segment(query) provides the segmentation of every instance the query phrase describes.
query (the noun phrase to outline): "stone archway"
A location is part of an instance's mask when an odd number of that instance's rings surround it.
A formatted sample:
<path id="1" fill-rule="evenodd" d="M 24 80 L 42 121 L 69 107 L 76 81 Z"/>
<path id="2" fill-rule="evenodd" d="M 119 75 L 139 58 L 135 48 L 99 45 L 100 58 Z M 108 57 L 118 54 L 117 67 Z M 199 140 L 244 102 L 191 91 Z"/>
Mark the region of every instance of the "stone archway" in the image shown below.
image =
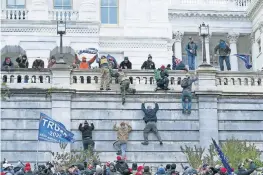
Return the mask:
<path id="1" fill-rule="evenodd" d="M 63 54 L 64 58 L 63 56 L 65 62 L 66 62 L 67 65 L 72 65 L 73 62 L 75 57 L 75 50 L 69 46 L 64 46 L 63 49 Z M 60 47 L 58 46 L 54 48 L 50 53 L 50 59 L 53 55 L 55 57 L 58 62 L 60 55 Z"/>
<path id="2" fill-rule="evenodd" d="M 8 45 L 4 46 L 1 50 L 1 64 L 5 59 L 6 57 L 10 57 L 13 63 L 16 64 L 16 61 L 15 61 L 18 56 L 21 55 L 26 54 L 26 52 L 21 46 L 17 45 Z"/>

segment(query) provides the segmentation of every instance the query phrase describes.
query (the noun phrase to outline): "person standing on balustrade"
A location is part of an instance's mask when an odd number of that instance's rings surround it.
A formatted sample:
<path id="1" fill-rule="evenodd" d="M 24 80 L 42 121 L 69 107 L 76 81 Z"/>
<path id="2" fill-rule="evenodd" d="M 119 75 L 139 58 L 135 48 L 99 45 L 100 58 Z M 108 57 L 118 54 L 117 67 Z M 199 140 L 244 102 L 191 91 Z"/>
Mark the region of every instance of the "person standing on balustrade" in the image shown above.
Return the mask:
<path id="1" fill-rule="evenodd" d="M 113 72 L 112 68 L 111 70 L 110 68 L 110 73 L 112 77 L 114 77 L 118 78 L 118 82 L 120 83 L 120 87 L 122 99 L 122 103 L 124 106 L 126 96 L 126 92 L 134 94 L 136 93 L 136 89 L 134 89 L 130 88 L 130 81 L 129 77 L 125 74 L 121 68 L 120 69 L 119 67 L 118 72 Z"/>
<path id="2" fill-rule="evenodd" d="M 79 128 L 78 128 L 81 133 L 82 131 L 82 137 L 84 150 L 87 150 L 90 146 L 92 150 L 94 149 L 94 145 L 95 145 L 94 141 L 92 139 L 92 132 L 95 128 L 94 129 L 94 125 L 92 122 L 90 126 L 89 123 L 85 120 L 84 124 L 80 123 Z"/>
<path id="3" fill-rule="evenodd" d="M 217 50 L 219 53 L 219 60 L 220 70 L 223 71 L 224 71 L 224 61 L 225 61 L 227 68 L 228 72 L 229 71 L 231 70 L 231 66 L 229 56 L 231 52 L 231 50 L 229 46 L 227 45 L 225 41 L 221 39 L 219 44 L 215 47 L 214 51 L 215 57 L 217 54 Z"/>
<path id="4" fill-rule="evenodd" d="M 98 59 L 96 61 L 99 65 L 101 73 L 101 77 L 100 90 L 104 90 L 104 83 L 106 86 L 106 90 L 111 90 L 110 87 L 110 71 L 109 69 L 110 67 L 108 59 L 104 55 L 100 58 L 96 58 Z"/>
<path id="5" fill-rule="evenodd" d="M 163 144 L 162 140 L 160 136 L 156 125 L 157 119 L 156 113 L 157 113 L 159 109 L 159 105 L 156 103 L 155 102 L 155 107 L 153 110 L 151 106 L 147 106 L 147 110 L 145 107 L 145 102 L 143 102 L 141 108 L 145 115 L 143 119 L 145 121 L 146 125 L 144 129 L 143 135 L 144 137 L 144 142 L 141 143 L 144 145 L 148 145 L 148 134 L 151 132 L 153 132 L 157 137 L 160 143 L 160 145 L 164 145 Z"/>
<path id="6" fill-rule="evenodd" d="M 192 37 L 189 37 L 189 42 L 186 46 L 185 50 L 187 51 L 188 59 L 189 70 L 195 70 L 195 64 L 197 53 L 197 44 L 194 42 Z"/>

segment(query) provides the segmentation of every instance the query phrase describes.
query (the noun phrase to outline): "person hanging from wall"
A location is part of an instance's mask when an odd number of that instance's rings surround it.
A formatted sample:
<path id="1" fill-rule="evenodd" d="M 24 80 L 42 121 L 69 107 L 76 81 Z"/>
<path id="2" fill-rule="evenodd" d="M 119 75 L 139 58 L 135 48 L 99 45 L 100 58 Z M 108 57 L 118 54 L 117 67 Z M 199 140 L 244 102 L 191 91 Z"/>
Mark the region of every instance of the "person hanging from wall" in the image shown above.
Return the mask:
<path id="1" fill-rule="evenodd" d="M 130 62 L 128 57 L 124 57 L 124 61 L 122 61 L 119 67 L 122 69 L 132 69 L 132 63 Z"/>
<path id="2" fill-rule="evenodd" d="M 6 57 L 3 63 L 2 64 L 2 69 L 5 70 L 9 70 L 14 68 L 14 66 L 13 62 L 12 62 L 10 57 Z"/>
<path id="3" fill-rule="evenodd" d="M 26 55 L 20 55 L 16 60 L 16 61 L 18 64 L 19 68 L 28 68 L 29 65 L 28 60 Z"/>
<path id="4" fill-rule="evenodd" d="M 192 95 L 192 83 L 198 80 L 198 78 L 191 78 L 189 73 L 187 73 L 186 76 L 187 77 L 183 79 L 181 83 L 181 87 L 183 88 L 182 93 L 182 98 L 181 96 L 182 101 L 182 105 L 183 109 L 182 113 L 184 114 L 186 113 L 191 114 Z"/>
<path id="5" fill-rule="evenodd" d="M 118 72 L 113 72 L 113 70 L 110 70 L 110 73 L 112 77 L 114 77 L 118 78 L 118 82 L 120 83 L 120 87 L 122 99 L 122 103 L 124 106 L 126 96 L 126 92 L 134 94 L 136 93 L 136 90 L 129 87 L 130 85 L 130 81 L 129 77 L 125 74 L 121 68 L 120 69 L 119 67 Z"/>
<path id="6" fill-rule="evenodd" d="M 163 90 L 169 90 L 168 85 L 169 85 L 169 81 L 168 77 L 169 75 L 167 70 L 166 70 L 164 65 L 162 65 L 160 69 L 154 70 L 155 77 L 157 84 L 157 86 L 155 90 L 156 92 L 158 89 L 159 88 Z"/>
<path id="7" fill-rule="evenodd" d="M 143 135 L 144 137 L 144 142 L 141 143 L 144 145 L 148 145 L 148 134 L 151 132 L 153 132 L 157 137 L 160 143 L 160 145 L 164 145 L 163 144 L 162 140 L 160 136 L 156 125 L 157 119 L 156 113 L 157 113 L 159 109 L 159 105 L 156 103 L 155 102 L 155 107 L 153 110 L 151 106 L 147 106 L 147 110 L 145 107 L 145 102 L 143 102 L 141 106 L 141 108 L 145 115 L 143 119 L 145 121 L 146 125 L 144 129 Z"/>
<path id="8" fill-rule="evenodd" d="M 101 73 L 101 79 L 100 90 L 104 90 L 104 84 L 106 84 L 106 90 L 111 90 L 110 87 L 110 72 L 109 67 L 110 69 L 108 60 L 104 55 L 100 58 L 97 58 L 96 61 L 99 65 Z"/>
<path id="9" fill-rule="evenodd" d="M 149 53 L 148 58 L 148 60 L 144 62 L 142 66 L 141 65 L 141 69 L 150 70 L 148 69 L 153 69 L 154 71 L 155 67 L 155 63 L 152 61 L 152 57 Z"/>
<path id="10" fill-rule="evenodd" d="M 224 71 L 224 61 L 225 61 L 227 68 L 228 71 L 232 70 L 231 69 L 230 59 L 229 56 L 231 52 L 231 49 L 230 48 L 225 41 L 221 39 L 218 45 L 214 48 L 214 53 L 216 57 L 217 53 L 218 50 L 219 54 L 219 60 L 220 70 L 223 71 Z"/>
<path id="11" fill-rule="evenodd" d="M 52 68 L 56 63 L 56 59 L 53 55 L 48 62 L 48 68 Z"/>
<path id="12" fill-rule="evenodd" d="M 81 133 L 82 131 L 82 138 L 84 150 L 86 150 L 90 147 L 92 151 L 94 149 L 94 145 L 95 145 L 94 141 L 92 139 L 92 132 L 95 128 L 94 129 L 94 125 L 92 122 L 90 126 L 89 123 L 85 120 L 84 124 L 80 123 L 79 128 L 78 128 Z"/>
<path id="13" fill-rule="evenodd" d="M 35 69 L 40 70 L 44 69 L 44 61 L 42 59 L 38 58 L 33 62 L 32 68 Z"/>
<path id="14" fill-rule="evenodd" d="M 125 161 L 126 159 L 127 142 L 129 135 L 129 134 L 132 130 L 132 127 L 127 123 L 123 122 L 120 124 L 120 128 L 119 126 L 118 128 L 116 122 L 113 128 L 113 129 L 117 131 L 117 138 L 118 140 L 116 144 L 115 144 L 117 148 L 117 155 L 122 155 L 122 157 Z"/>
<path id="15" fill-rule="evenodd" d="M 195 70 L 195 65 L 197 53 L 197 44 L 194 42 L 192 37 L 189 37 L 189 42 L 186 46 L 185 50 L 187 51 L 188 59 L 189 70 Z"/>
<path id="16" fill-rule="evenodd" d="M 79 68 L 82 69 L 91 69 L 91 64 L 96 60 L 97 56 L 97 54 L 92 57 L 94 58 L 91 58 L 88 62 L 86 57 L 82 57 L 82 61 L 80 63 Z"/>

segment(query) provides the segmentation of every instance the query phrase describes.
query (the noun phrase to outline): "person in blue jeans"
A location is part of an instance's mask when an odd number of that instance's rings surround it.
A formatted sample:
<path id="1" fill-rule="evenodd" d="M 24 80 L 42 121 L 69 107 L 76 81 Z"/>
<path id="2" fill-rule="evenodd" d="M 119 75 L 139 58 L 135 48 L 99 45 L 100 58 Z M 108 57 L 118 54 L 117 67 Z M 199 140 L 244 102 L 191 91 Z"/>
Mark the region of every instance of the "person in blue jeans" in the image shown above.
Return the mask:
<path id="1" fill-rule="evenodd" d="M 186 46 L 185 50 L 187 51 L 188 61 L 189 70 L 195 70 L 195 59 L 197 55 L 197 44 L 193 41 L 192 37 L 189 37 L 189 42 Z"/>
<path id="2" fill-rule="evenodd" d="M 225 41 L 221 39 L 218 45 L 215 47 L 214 52 L 215 56 L 216 55 L 218 51 L 219 53 L 219 60 L 220 70 L 223 71 L 224 71 L 224 61 L 225 61 L 227 68 L 228 71 L 232 70 L 231 69 L 230 59 L 229 56 L 231 52 L 231 50 L 229 46 L 227 45 Z"/>
<path id="3" fill-rule="evenodd" d="M 126 159 L 127 142 L 128 140 L 129 134 L 132 130 L 132 128 L 128 123 L 122 122 L 119 127 L 116 126 L 117 124 L 114 125 L 113 129 L 117 131 L 117 135 L 118 143 L 117 141 L 116 146 L 118 150 L 117 155 L 120 155 L 121 154 L 123 159 Z"/>
<path id="4" fill-rule="evenodd" d="M 188 75 L 187 73 L 186 78 L 183 79 L 181 83 L 181 87 L 183 88 L 182 95 L 182 105 L 183 109 L 182 113 L 185 114 L 185 113 L 190 114 L 191 114 L 192 95 L 192 83 L 198 80 L 198 78 L 191 78 L 189 74 Z"/>

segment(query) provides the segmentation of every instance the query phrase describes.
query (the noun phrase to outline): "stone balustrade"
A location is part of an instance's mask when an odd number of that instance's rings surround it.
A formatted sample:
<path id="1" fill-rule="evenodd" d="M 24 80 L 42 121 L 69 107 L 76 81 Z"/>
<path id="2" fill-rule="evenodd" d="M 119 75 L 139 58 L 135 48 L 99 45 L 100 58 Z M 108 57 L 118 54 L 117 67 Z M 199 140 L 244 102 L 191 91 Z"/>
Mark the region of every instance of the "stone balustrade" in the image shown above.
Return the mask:
<path id="1" fill-rule="evenodd" d="M 218 88 L 213 90 L 225 92 L 256 92 L 260 93 L 263 92 L 263 72 L 222 72 L 218 71 L 213 78 L 216 82 L 215 87 Z M 51 80 L 56 69 L 48 70 L 50 69 L 44 69 L 41 71 L 36 71 L 33 69 L 24 70 L 22 69 L 17 69 L 12 71 L 1 71 L 2 77 L 1 81 L 6 84 L 13 88 L 22 88 L 31 87 L 42 88 L 51 88 L 56 82 Z M 62 73 L 71 78 L 68 83 L 68 87 L 72 89 L 81 90 L 98 90 L 100 86 L 101 79 L 99 69 L 87 70 L 74 70 L 64 69 L 66 71 Z M 131 82 L 131 87 L 135 88 L 139 91 L 153 91 L 156 87 L 156 82 L 154 76 L 154 72 L 150 70 L 125 70 L 125 71 Z M 169 71 L 169 86 L 172 91 L 180 92 L 182 88 L 181 87 L 181 81 L 185 76 L 185 71 Z M 114 91 L 119 89 L 119 83 L 116 78 L 112 77 L 111 80 L 111 87 Z M 205 84 L 200 84 L 199 82 L 195 82 L 193 86 L 194 91 L 201 86 L 208 86 Z M 203 76 L 197 70 L 197 77 Z"/>
<path id="2" fill-rule="evenodd" d="M 16 20 L 24 20 L 28 19 L 28 10 L 26 9 L 2 9 L 2 12 L 1 19 Z"/>
<path id="3" fill-rule="evenodd" d="M 50 11 L 49 12 L 49 19 L 52 20 L 60 20 L 73 21 L 77 21 L 78 19 L 79 14 L 78 11 L 68 10 L 52 10 Z"/>

